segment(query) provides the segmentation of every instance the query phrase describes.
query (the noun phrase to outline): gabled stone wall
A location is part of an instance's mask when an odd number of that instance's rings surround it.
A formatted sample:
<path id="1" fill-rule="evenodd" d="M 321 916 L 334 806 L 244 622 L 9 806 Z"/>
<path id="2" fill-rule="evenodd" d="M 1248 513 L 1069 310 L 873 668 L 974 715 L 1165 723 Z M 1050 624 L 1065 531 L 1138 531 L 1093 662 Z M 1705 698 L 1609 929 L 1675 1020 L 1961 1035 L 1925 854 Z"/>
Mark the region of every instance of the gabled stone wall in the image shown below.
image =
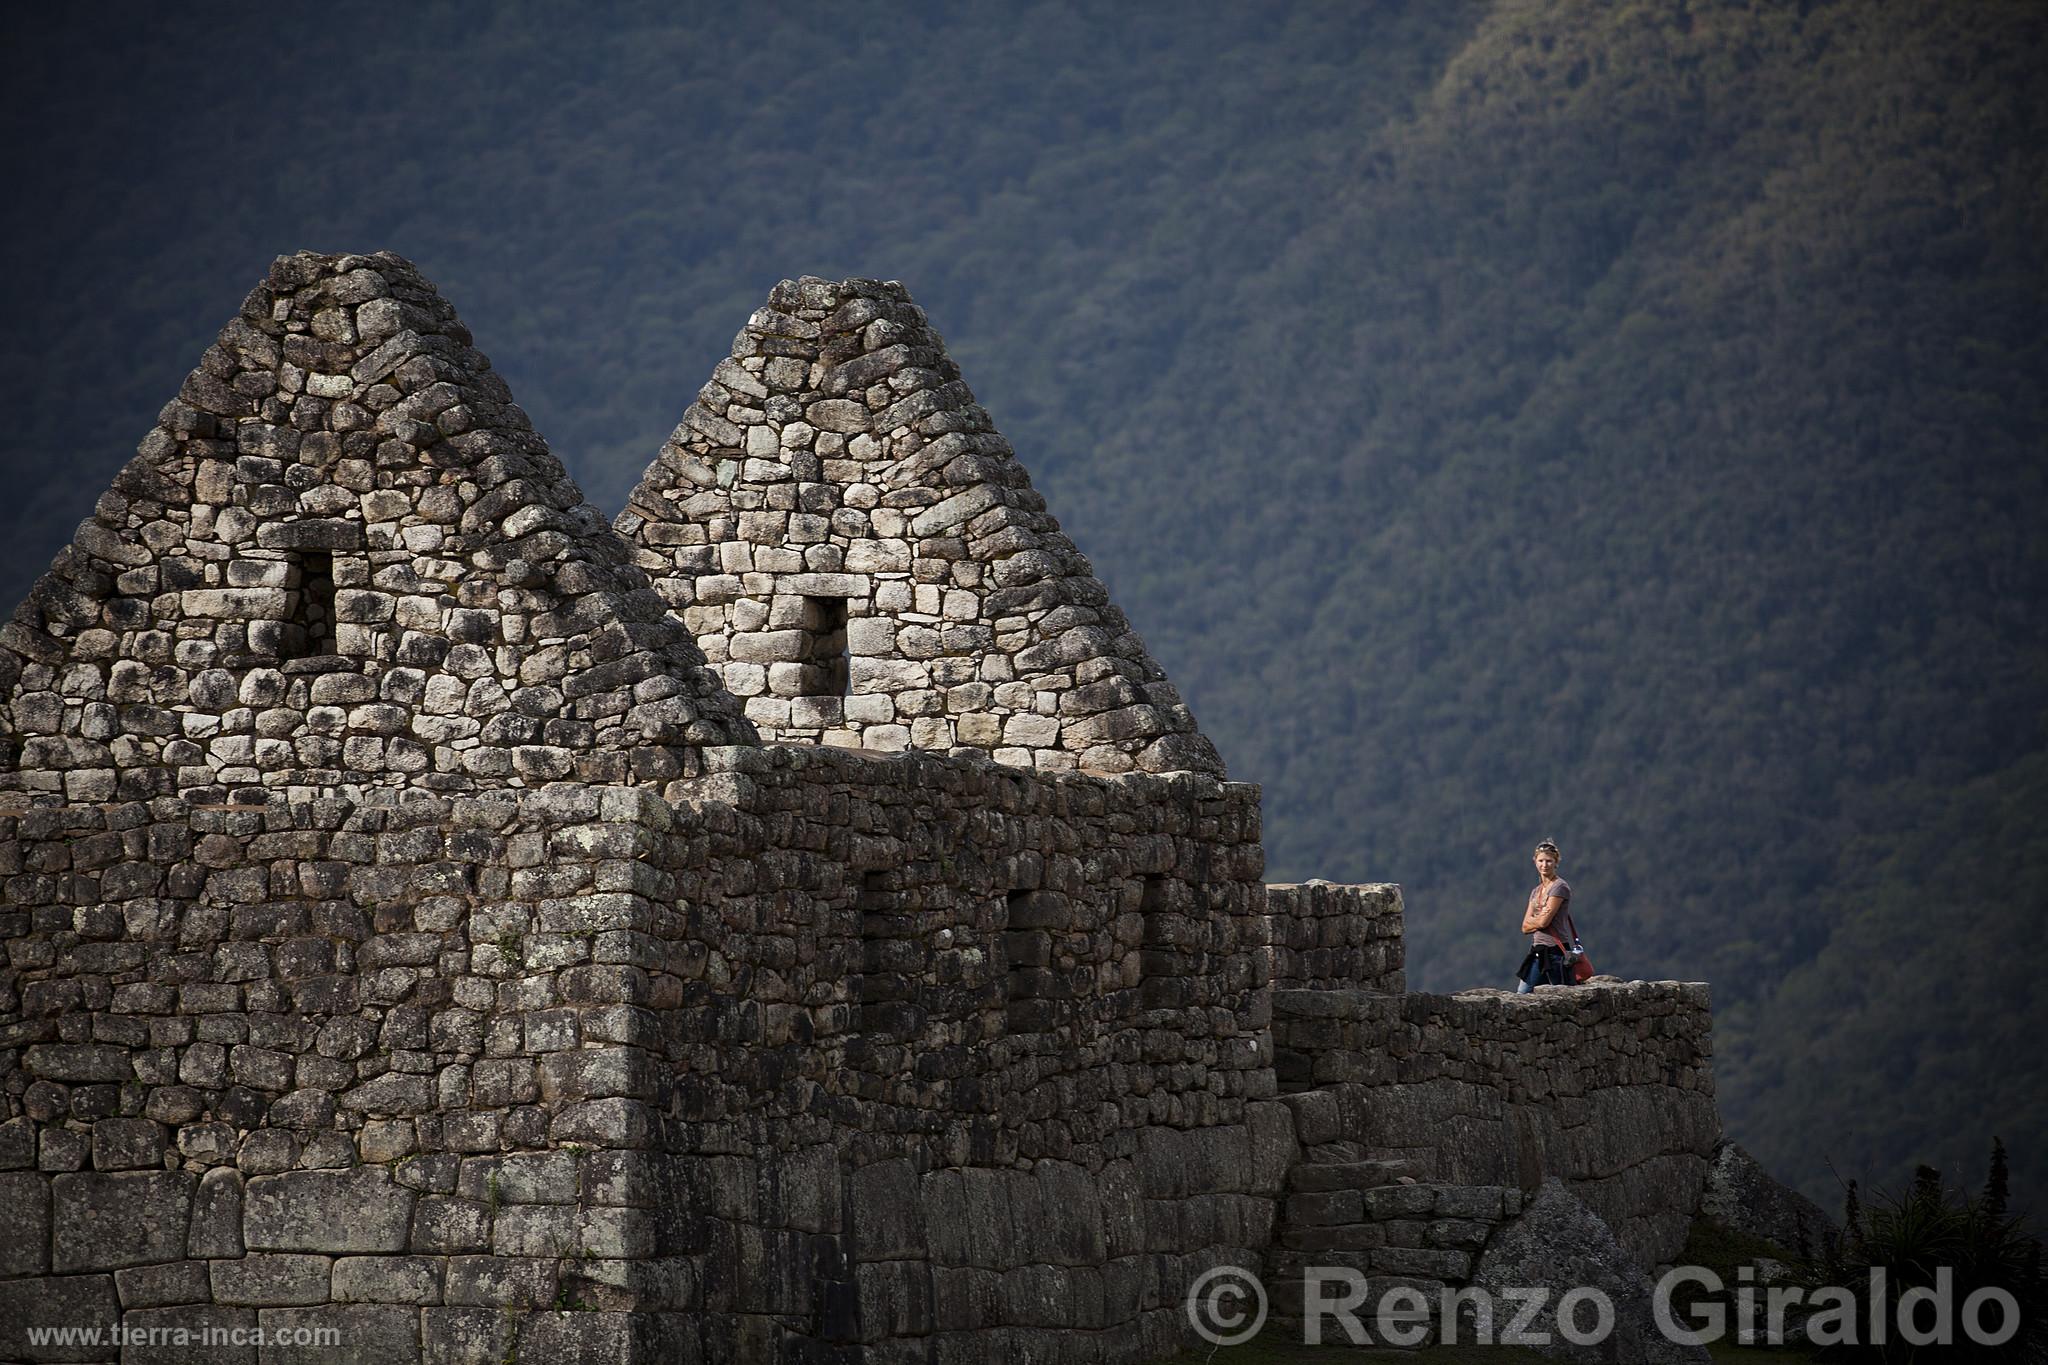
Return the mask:
<path id="1" fill-rule="evenodd" d="M 1007 764 L 1058 770 L 1223 772 L 1223 764 L 1170 682 L 1031 486 L 1025 469 L 970 392 L 923 314 L 898 283 L 806 279 L 782 282 L 753 316 L 658 456 L 616 523 L 661 593 L 689 627 L 765 739 L 868 748 L 979 751 Z"/>
<path id="2" fill-rule="evenodd" d="M 521 412 L 447 303 L 399 257 L 282 256 L 222 332 L 67 548 L 0 633 L 0 787 L 89 802 L 255 787 L 290 790 L 513 787 L 559 780 L 662 783 L 688 772 L 690 746 L 752 739 L 692 643 Z"/>

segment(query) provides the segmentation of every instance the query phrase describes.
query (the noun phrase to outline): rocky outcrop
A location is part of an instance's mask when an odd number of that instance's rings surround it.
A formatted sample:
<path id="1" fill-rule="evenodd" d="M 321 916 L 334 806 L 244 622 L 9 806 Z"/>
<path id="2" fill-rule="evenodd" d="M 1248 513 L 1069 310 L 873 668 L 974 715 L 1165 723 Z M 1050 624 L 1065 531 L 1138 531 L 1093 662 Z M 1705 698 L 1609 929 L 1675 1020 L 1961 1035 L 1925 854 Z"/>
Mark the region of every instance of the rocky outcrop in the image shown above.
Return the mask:
<path id="1" fill-rule="evenodd" d="M 1618 1243 L 1608 1225 L 1560 1182 L 1552 1179 L 1493 1237 L 1473 1273 L 1471 1283 L 1510 1304 L 1509 1290 L 1543 1290 L 1545 1304 L 1527 1330 L 1548 1340 L 1536 1349 L 1561 1359 L 1629 1365 L 1702 1365 L 1711 1358 L 1704 1346 L 1682 1346 L 1668 1339 L 1655 1323 L 1651 1286 L 1642 1264 Z M 1602 1334 L 1594 1330 L 1602 1310 L 1588 1297 L 1575 1302 L 1571 1294 L 1596 1289 L 1612 1309 L 1612 1330 Z"/>
<path id="2" fill-rule="evenodd" d="M 1840 1234 L 1836 1224 L 1818 1204 L 1773 1178 L 1741 1147 L 1729 1141 L 1718 1146 L 1708 1173 L 1699 1213 L 1728 1229 L 1766 1240 L 1793 1255 L 1809 1260 L 1820 1255 Z"/>

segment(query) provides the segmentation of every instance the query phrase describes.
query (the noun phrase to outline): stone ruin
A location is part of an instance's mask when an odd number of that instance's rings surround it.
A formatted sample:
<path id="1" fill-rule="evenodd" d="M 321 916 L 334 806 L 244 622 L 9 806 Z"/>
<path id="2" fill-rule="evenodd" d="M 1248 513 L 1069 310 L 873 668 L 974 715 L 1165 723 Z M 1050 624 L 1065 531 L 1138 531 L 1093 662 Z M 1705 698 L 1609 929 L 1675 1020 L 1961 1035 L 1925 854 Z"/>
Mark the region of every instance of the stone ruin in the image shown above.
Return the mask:
<path id="1" fill-rule="evenodd" d="M 432 285 L 395 255 L 280 257 L 0 637 L 0 1359 L 100 1361 L 1147 1361 L 1193 1342 L 1183 1297 L 1205 1269 L 1241 1264 L 1283 1286 L 1317 1263 L 1422 1286 L 1460 1284 L 1542 1181 L 1562 1180 L 1645 1265 L 1677 1254 L 1718 1141 L 1703 985 L 1605 982 L 1581 991 L 1406 993 L 1398 887 L 1264 884 L 1259 788 L 1231 780 L 1180 697 L 1056 522 L 902 287 L 865 280 L 783 282 L 747 324 L 613 525 L 588 504 Z"/>

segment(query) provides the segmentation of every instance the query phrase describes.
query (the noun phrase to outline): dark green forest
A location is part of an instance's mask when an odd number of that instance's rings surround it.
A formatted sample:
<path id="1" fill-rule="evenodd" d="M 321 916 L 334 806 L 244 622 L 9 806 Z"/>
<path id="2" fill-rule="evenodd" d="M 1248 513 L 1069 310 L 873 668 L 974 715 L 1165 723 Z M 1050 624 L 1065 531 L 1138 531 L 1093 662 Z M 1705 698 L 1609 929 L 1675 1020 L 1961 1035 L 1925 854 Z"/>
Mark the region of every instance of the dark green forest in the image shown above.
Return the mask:
<path id="1" fill-rule="evenodd" d="M 1507 983 L 1534 841 L 1559 840 L 1581 927 L 1603 971 L 1714 983 L 1718 1081 L 1728 1130 L 1784 1178 L 1838 1207 L 1835 1175 L 1897 1186 L 1919 1161 L 1972 1173 L 1994 1133 L 2012 1149 L 2016 1203 L 2048 1204 L 2048 995 L 2038 951 L 2048 920 L 2048 5 L 2035 0 L 1572 0 L 1568 3 L 1044 4 L 653 6 L 420 5 L 351 23 L 288 7 L 165 7 L 0 19 L 7 239 L 1 597 L 21 596 L 273 255 L 295 249 L 402 251 L 435 278 L 594 501 L 615 509 L 767 288 L 797 273 L 901 278 L 1240 778 L 1265 784 L 1270 878 L 1401 881 L 1418 988 Z"/>

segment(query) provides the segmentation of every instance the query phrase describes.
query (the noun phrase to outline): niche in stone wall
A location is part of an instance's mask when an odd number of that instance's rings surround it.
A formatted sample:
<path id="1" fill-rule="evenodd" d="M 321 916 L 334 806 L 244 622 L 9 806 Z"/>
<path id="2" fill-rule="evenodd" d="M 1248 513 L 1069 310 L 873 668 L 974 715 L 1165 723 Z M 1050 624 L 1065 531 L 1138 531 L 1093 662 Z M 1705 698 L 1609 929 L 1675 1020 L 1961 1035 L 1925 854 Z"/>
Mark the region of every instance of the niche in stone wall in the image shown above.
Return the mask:
<path id="1" fill-rule="evenodd" d="M 1160 875 L 1145 876 L 1140 906 L 1142 925 L 1140 947 L 1140 1006 L 1145 1009 L 1178 1008 L 1188 1003 L 1190 991 L 1189 972 L 1190 963 L 1184 942 L 1187 918 L 1177 913 L 1172 898 L 1177 884 Z"/>
<path id="2" fill-rule="evenodd" d="M 854 988 L 860 1031 L 871 1042 L 905 1042 L 918 1035 L 922 1024 L 915 984 L 925 965 L 913 918 L 902 907 L 902 893 L 889 889 L 887 872 L 871 871 L 864 875 L 857 901 L 860 935 L 860 970 Z"/>
<path id="3" fill-rule="evenodd" d="M 1054 934 L 1068 927 L 1069 913 L 1067 898 L 1055 892 L 1018 890 L 1007 894 L 1004 942 L 1007 1024 L 1012 1033 L 1046 1032 L 1060 1022 L 1063 1006 L 1071 994 L 1066 979 L 1055 969 Z"/>
<path id="4" fill-rule="evenodd" d="M 807 698 L 843 699 L 850 690 L 850 667 L 847 638 L 848 602 L 844 597 L 807 597 L 803 598 L 801 629 L 803 636 L 801 695 Z"/>
<path id="5" fill-rule="evenodd" d="M 331 550 L 293 550 L 291 558 L 293 584 L 290 592 L 291 614 L 282 632 L 280 655 L 286 660 L 330 656 L 337 653 L 334 559 Z"/>

